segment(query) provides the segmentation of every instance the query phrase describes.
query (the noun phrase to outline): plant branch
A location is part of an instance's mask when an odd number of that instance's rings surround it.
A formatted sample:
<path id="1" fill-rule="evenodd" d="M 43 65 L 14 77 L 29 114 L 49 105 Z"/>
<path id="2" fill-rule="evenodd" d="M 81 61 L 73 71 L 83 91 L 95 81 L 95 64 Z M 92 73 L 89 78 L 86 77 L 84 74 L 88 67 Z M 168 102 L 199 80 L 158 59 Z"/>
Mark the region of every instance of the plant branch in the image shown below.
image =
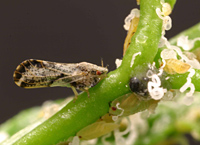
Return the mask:
<path id="1" fill-rule="evenodd" d="M 129 47 L 123 59 L 122 64 L 119 68 L 114 71 L 109 73 L 107 78 L 103 80 L 93 88 L 89 89 L 90 94 L 90 98 L 87 97 L 87 93 L 81 93 L 75 103 L 72 101 L 68 104 L 61 110 L 49 119 L 42 124 L 37 127 L 13 144 L 16 145 L 21 145 L 30 144 L 28 145 L 43 144 L 45 145 L 50 144 L 55 144 L 61 141 L 67 140 L 70 136 L 74 136 L 79 130 L 88 125 L 94 122 L 109 111 L 109 103 L 118 97 L 127 93 L 130 92 L 128 85 L 129 80 L 132 76 L 143 73 L 147 68 L 147 63 L 152 63 L 155 56 L 157 52 L 157 47 L 161 36 L 162 26 L 162 20 L 157 16 L 156 12 L 156 8 L 161 8 L 160 0 L 141 0 L 140 7 L 141 5 L 141 12 L 140 21 L 136 32 L 132 39 L 131 45 Z M 141 52 L 141 55 L 139 55 L 135 58 L 133 66 L 131 68 L 130 66 L 133 55 L 138 52 Z"/>

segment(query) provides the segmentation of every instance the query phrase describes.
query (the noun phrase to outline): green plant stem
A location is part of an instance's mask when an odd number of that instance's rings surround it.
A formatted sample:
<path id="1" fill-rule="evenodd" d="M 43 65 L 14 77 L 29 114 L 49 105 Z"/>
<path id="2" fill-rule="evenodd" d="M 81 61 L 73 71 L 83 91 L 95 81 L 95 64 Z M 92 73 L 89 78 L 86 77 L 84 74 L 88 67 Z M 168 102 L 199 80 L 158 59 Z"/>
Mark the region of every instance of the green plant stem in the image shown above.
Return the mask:
<path id="1" fill-rule="evenodd" d="M 181 36 L 188 36 L 189 39 L 194 39 L 200 37 L 200 23 L 198 23 L 190 28 L 178 34 L 169 40 L 170 44 L 175 45 L 176 45 L 177 39 Z M 167 75 L 171 78 L 166 82 L 168 82 L 168 86 L 169 84 L 172 89 L 180 89 L 186 82 L 187 77 L 189 73 L 183 73 L 185 74 L 181 74 Z M 192 83 L 193 83 L 195 87 L 195 91 L 200 91 L 200 83 L 199 85 L 200 79 L 200 71 L 196 69 L 195 70 L 195 74 L 192 78 Z M 158 63 L 159 58 L 161 60 L 160 54 L 161 52 L 164 48 L 159 48 L 158 52 L 154 60 L 156 63 L 156 67 L 158 68 L 159 66 L 159 61 Z M 196 49 L 196 48 L 200 48 L 200 41 L 196 41 L 194 47 L 190 50 L 192 51 Z"/>
<path id="2" fill-rule="evenodd" d="M 90 98 L 87 97 L 87 93 L 81 93 L 75 103 L 73 101 L 66 105 L 63 109 L 58 112 L 53 116 L 42 124 L 37 127 L 13 144 L 18 145 L 37 145 L 35 144 L 46 145 L 55 144 L 61 141 L 67 140 L 70 136 L 74 136 L 79 130 L 88 125 L 94 122 L 98 119 L 103 115 L 107 113 L 109 108 L 109 103 L 118 97 L 129 92 L 130 92 L 128 85 L 129 80 L 133 75 L 140 74 L 146 70 L 148 63 L 152 63 L 155 56 L 157 52 L 157 47 L 161 36 L 162 20 L 157 16 L 156 12 L 156 8 L 161 8 L 160 0 L 141 0 L 140 7 L 141 5 L 141 12 L 140 21 L 136 32 L 132 39 L 132 42 L 123 59 L 122 65 L 114 71 L 109 73 L 107 78 L 101 81 L 98 85 L 94 87 L 89 90 L 90 94 Z M 136 56 L 133 66 L 131 68 L 130 66 L 133 55 L 138 52 L 141 52 L 141 55 Z"/>
<path id="3" fill-rule="evenodd" d="M 173 89 L 179 89 L 185 84 L 187 80 L 185 79 L 187 78 L 189 73 L 183 73 L 185 74 L 181 74 L 167 75 L 170 77 L 168 81 Z M 195 75 L 190 79 L 192 79 L 192 83 L 193 83 L 195 87 L 195 91 L 200 91 L 200 82 L 199 84 L 200 80 L 200 71 L 199 69 L 195 69 Z"/>
<path id="4" fill-rule="evenodd" d="M 41 106 L 37 106 L 29 108 L 25 110 L 21 111 L 17 114 L 2 124 L 0 124 L 0 132 L 4 132 L 8 134 L 10 136 L 14 135 L 14 134 L 23 129 L 29 125 L 30 125 L 40 120 L 46 120 L 44 119 L 43 118 L 43 114 L 44 110 L 43 109 L 43 105 Z M 59 99 L 51 102 L 55 104 L 57 104 L 56 105 L 64 103 L 66 103 L 67 99 L 66 98 L 64 102 L 64 99 Z M 68 97 L 69 99 L 71 98 L 69 97 Z M 49 100 L 48 102 L 50 102 Z"/>
<path id="5" fill-rule="evenodd" d="M 4 131 L 8 133 L 10 136 L 17 132 L 18 131 L 22 129 L 27 125 L 26 123 L 31 122 L 30 119 L 35 118 L 36 115 L 33 114 L 38 112 L 37 111 L 35 112 L 35 108 L 29 108 L 31 109 L 27 109 L 21 112 L 7 121 L 3 123 L 0 127 L 0 131 Z M 177 41 L 177 37 L 183 34 L 187 36 L 188 36 L 193 39 L 199 37 L 200 37 L 200 23 L 199 23 L 194 26 L 182 32 L 174 37 L 170 39 L 170 43 L 173 39 L 173 44 Z M 186 82 L 186 78 L 188 73 L 187 74 L 181 75 L 170 75 L 172 76 L 170 80 L 171 83 L 173 88 L 179 89 L 183 83 L 184 84 Z M 194 80 L 191 82 L 195 83 L 195 86 L 199 85 L 198 84 L 199 77 L 198 76 L 198 70 L 196 70 L 196 74 L 192 80 Z M 180 84 L 181 79 L 178 78 L 183 78 L 182 82 Z M 25 122 L 25 123 L 22 123 L 22 119 Z M 177 84 L 178 82 L 178 87 L 176 86 Z M 200 45 L 199 46 L 200 48 Z M 197 90 L 197 87 L 196 88 Z"/>
<path id="6" fill-rule="evenodd" d="M 34 108 L 30 108 L 22 111 L 10 119 L 8 120 L 4 123 L 0 125 L 0 132 L 5 132 L 9 134 L 11 136 L 28 125 L 32 123 L 36 120 L 37 120 L 37 117 L 35 116 L 38 116 L 39 112 L 41 109 L 40 107 L 32 107 Z"/>

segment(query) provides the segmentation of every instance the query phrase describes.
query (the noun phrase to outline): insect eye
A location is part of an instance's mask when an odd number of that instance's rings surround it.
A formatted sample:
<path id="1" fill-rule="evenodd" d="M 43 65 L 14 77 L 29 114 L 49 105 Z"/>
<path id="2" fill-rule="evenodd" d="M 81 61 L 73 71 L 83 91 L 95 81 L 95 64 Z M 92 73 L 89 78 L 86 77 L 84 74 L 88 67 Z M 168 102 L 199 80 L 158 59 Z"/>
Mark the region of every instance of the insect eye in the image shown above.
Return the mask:
<path id="1" fill-rule="evenodd" d="M 101 75 L 101 72 L 100 71 L 96 71 L 97 76 L 98 75 Z"/>

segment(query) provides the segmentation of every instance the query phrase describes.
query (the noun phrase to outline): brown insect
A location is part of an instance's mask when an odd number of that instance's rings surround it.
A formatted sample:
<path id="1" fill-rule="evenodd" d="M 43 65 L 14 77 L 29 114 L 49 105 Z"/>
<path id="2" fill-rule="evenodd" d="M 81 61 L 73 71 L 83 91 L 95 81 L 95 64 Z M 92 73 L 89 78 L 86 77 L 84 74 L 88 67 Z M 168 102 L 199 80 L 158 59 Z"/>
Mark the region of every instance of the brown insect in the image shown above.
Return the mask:
<path id="1" fill-rule="evenodd" d="M 89 63 L 85 62 L 77 63 L 59 63 L 40 60 L 32 59 L 28 59 L 30 60 L 26 60 L 19 65 L 16 69 L 13 76 L 14 78 L 15 83 L 19 86 L 25 88 L 33 88 L 50 87 L 54 87 L 58 86 L 63 87 L 71 87 L 75 95 L 75 99 L 77 99 L 78 94 L 76 90 L 77 89 L 82 91 L 86 91 L 89 97 L 89 94 L 88 89 L 91 87 L 95 86 L 100 80 L 106 77 L 106 73 L 108 72 L 108 69 L 104 67 L 99 66 Z"/>
<path id="2" fill-rule="evenodd" d="M 131 23 L 130 27 L 128 31 L 128 33 L 125 39 L 123 53 L 124 56 L 125 54 L 125 53 L 129 46 L 130 45 L 132 36 L 134 35 L 137 29 L 138 24 L 139 22 L 139 18 L 138 17 L 134 17 L 131 21 Z"/>

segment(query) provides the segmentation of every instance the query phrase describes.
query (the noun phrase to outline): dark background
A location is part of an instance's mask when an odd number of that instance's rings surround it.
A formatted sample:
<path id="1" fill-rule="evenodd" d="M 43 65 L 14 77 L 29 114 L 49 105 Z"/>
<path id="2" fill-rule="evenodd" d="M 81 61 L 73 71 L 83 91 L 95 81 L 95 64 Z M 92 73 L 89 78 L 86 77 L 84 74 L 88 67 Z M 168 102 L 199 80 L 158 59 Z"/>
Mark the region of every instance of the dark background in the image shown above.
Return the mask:
<path id="1" fill-rule="evenodd" d="M 122 49 L 124 40 L 127 32 L 123 29 L 124 19 L 129 13 L 131 9 L 137 7 L 135 0 L 54 0 L 56 1 L 48 0 L 49 1 L 43 0 L 1 0 L 0 5 L 0 78 L 0 123 L 11 117 L 23 109 L 37 105 L 41 105 L 46 100 L 64 98 L 73 94 L 71 89 L 67 88 L 54 88 L 32 89 L 24 89 L 17 86 L 13 80 L 13 73 L 18 64 L 27 59 L 33 58 L 58 62 L 80 62 L 85 61 L 100 65 L 101 58 L 103 58 L 105 65 L 109 64 L 109 70 L 115 69 L 115 58 L 122 58 Z M 171 16 L 173 21 L 173 26 L 171 31 L 167 32 L 167 37 L 169 38 L 199 22 L 200 8 L 199 9 L 200 1 L 198 0 L 178 0 L 174 10 Z"/>

